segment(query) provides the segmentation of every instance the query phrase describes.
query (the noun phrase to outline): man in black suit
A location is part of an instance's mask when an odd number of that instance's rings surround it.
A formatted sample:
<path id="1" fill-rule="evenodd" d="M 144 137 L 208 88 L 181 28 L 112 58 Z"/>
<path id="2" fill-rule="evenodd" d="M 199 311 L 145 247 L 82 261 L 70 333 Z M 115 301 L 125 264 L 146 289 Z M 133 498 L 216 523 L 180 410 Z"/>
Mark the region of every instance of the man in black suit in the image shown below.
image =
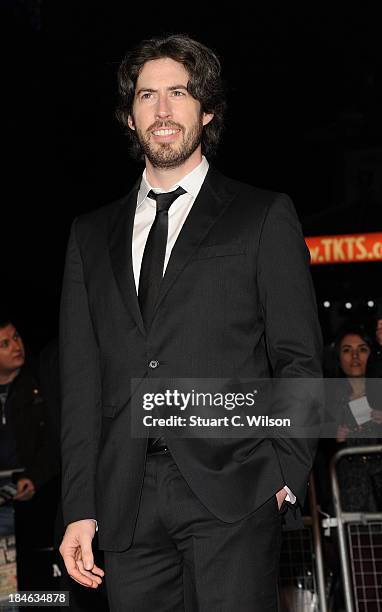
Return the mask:
<path id="1" fill-rule="evenodd" d="M 98 524 L 99 547 L 105 551 L 105 572 L 111 610 L 265 611 L 277 609 L 277 571 L 281 534 L 281 508 L 286 499 L 294 509 L 303 502 L 315 445 L 313 440 L 270 438 L 229 438 L 175 437 L 168 432 L 149 439 L 132 434 L 132 401 L 142 380 L 199 379 L 307 378 L 320 376 L 321 341 L 305 243 L 291 202 L 286 195 L 260 190 L 224 177 L 206 161 L 219 143 L 224 107 L 218 58 L 207 48 L 183 35 L 145 41 L 125 58 L 118 73 L 122 101 L 117 115 L 130 134 L 134 151 L 144 157 L 146 171 L 128 195 L 116 203 L 74 220 L 68 248 L 61 307 L 61 335 L 63 406 L 62 436 L 63 454 L 63 512 L 67 529 L 60 549 L 71 577 L 82 584 L 96 589 L 105 573 L 94 564 L 91 545 Z"/>

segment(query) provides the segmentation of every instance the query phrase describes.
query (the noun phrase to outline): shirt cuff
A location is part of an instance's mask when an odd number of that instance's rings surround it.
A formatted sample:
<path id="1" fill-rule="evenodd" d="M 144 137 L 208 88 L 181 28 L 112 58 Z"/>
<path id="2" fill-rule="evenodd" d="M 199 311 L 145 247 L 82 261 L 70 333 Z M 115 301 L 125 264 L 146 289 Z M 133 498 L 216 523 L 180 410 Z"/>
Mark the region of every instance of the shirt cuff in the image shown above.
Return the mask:
<path id="1" fill-rule="evenodd" d="M 98 529 L 98 525 L 97 520 L 92 518 L 89 518 L 85 520 L 93 520 L 95 523 L 95 530 L 97 533 Z"/>
<path id="2" fill-rule="evenodd" d="M 284 486 L 283 488 L 287 493 L 285 500 L 286 501 L 292 504 L 295 504 L 296 502 L 296 497 L 289 488 L 288 486 Z"/>

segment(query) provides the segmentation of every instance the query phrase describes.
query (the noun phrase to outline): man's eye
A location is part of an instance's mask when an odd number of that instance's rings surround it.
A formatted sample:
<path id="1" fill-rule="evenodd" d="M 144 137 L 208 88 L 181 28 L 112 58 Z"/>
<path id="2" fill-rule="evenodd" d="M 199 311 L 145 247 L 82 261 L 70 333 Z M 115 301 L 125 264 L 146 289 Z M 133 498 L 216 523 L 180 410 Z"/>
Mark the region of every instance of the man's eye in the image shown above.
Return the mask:
<path id="1" fill-rule="evenodd" d="M 146 92 L 148 93 L 143 93 L 141 97 L 141 99 L 150 99 L 152 97 L 152 93 L 150 92 Z"/>
<path id="2" fill-rule="evenodd" d="M 179 90 L 174 90 L 172 93 L 173 96 L 176 97 L 181 97 L 185 95 L 185 93 L 183 91 Z"/>

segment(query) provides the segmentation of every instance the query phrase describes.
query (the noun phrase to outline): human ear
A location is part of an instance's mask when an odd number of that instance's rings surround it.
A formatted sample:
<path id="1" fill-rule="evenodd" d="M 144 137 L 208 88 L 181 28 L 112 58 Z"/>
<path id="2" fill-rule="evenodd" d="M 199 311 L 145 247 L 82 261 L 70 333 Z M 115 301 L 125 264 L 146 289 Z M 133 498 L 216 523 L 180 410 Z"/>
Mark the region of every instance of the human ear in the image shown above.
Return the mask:
<path id="1" fill-rule="evenodd" d="M 133 117 L 134 116 L 130 115 L 128 117 L 128 125 L 130 129 L 135 130 L 135 126 Z"/>
<path id="2" fill-rule="evenodd" d="M 207 125 L 213 119 L 214 115 L 213 113 L 203 113 L 203 117 L 202 122 L 203 122 L 203 126 Z"/>

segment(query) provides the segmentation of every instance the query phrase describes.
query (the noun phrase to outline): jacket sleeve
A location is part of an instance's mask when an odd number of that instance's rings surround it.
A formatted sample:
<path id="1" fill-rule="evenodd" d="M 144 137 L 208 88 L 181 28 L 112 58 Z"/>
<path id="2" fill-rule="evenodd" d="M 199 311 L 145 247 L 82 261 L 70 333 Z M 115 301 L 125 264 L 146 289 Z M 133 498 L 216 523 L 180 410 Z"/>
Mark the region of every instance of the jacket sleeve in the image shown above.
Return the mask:
<path id="1" fill-rule="evenodd" d="M 62 291 L 60 315 L 60 354 L 61 402 L 62 500 L 64 521 L 65 525 L 86 518 L 96 518 L 95 497 L 95 475 L 101 424 L 101 404 L 99 358 L 98 349 L 90 315 L 87 291 L 84 279 L 84 269 L 82 257 L 77 239 L 77 230 L 78 220 L 75 220 L 72 227 L 67 252 Z"/>
<path id="2" fill-rule="evenodd" d="M 50 417 L 48 413 L 50 409 L 44 399 L 43 406 L 44 419 L 40 427 L 40 435 L 38 447 L 34 455 L 26 465 L 25 471 L 20 474 L 20 478 L 26 477 L 31 479 L 38 491 L 40 489 L 54 478 L 58 476 L 60 471 L 59 448 L 58 439 L 53 433 L 48 421 Z"/>
<path id="3" fill-rule="evenodd" d="M 279 195 L 269 208 L 262 229 L 258 259 L 258 285 L 265 326 L 265 339 L 273 376 L 276 381 L 275 391 L 276 409 L 278 414 L 283 413 L 286 417 L 288 412 L 295 415 L 310 428 L 310 438 L 281 436 L 274 438 L 274 446 L 279 458 L 280 466 L 286 484 L 296 496 L 301 505 L 304 500 L 307 483 L 315 452 L 317 441 L 311 434 L 319 424 L 319 414 L 310 394 L 316 392 L 315 386 L 300 379 L 320 379 L 321 373 L 322 343 L 314 291 L 309 268 L 309 254 L 294 207 L 288 196 Z M 295 385 L 292 379 L 299 379 Z"/>

